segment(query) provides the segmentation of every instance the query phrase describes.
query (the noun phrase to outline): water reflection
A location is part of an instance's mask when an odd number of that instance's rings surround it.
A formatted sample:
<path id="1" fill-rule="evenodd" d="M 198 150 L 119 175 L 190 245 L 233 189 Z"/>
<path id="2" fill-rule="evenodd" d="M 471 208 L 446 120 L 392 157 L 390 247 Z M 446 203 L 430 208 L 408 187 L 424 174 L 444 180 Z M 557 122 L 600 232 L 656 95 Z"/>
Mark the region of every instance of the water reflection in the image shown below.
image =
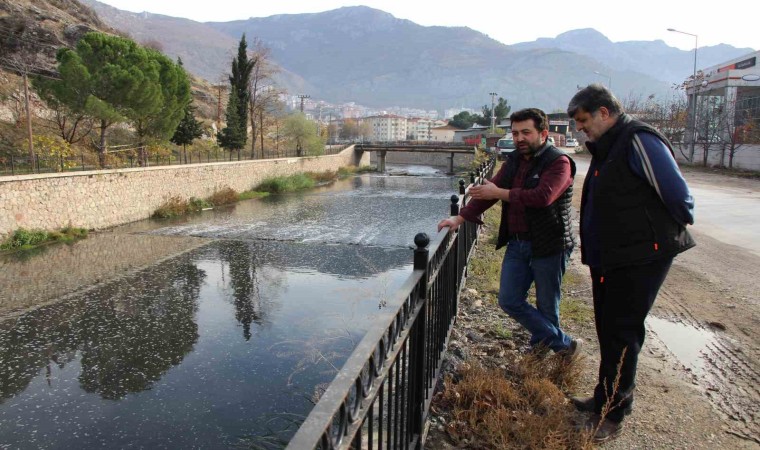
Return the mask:
<path id="1" fill-rule="evenodd" d="M 269 197 L 170 221 L 144 221 L 51 253 L 55 258 L 2 260 L 0 326 L 0 448 L 202 447 L 255 446 L 262 442 L 286 442 L 312 407 L 320 387 L 330 382 L 370 325 L 395 307 L 392 296 L 411 272 L 411 240 L 418 231 L 434 233 L 436 224 L 447 211 L 457 181 L 449 178 L 412 178 L 363 175 L 306 193 Z"/>
<path id="2" fill-rule="evenodd" d="M 76 297 L 0 321 L 0 434 L 10 447 L 35 447 L 166 446 L 229 446 L 254 436 L 270 435 L 272 421 L 305 416 L 313 405 L 315 388 L 330 381 L 387 299 L 409 273 L 409 249 L 367 248 L 362 252 L 355 246 L 260 241 L 256 242 L 218 241 L 90 290 Z M 285 443 L 297 426 L 281 428 L 274 437 Z"/>
<path id="3" fill-rule="evenodd" d="M 208 240 L 189 237 L 167 237 L 106 232 L 92 233 L 87 239 L 66 245 L 55 245 L 38 248 L 35 252 L 22 252 L 0 256 L 0 317 L 12 312 L 21 312 L 59 299 L 74 292 L 80 292 L 100 283 L 124 276 L 168 258 L 193 249 L 208 242 Z"/>
<path id="4" fill-rule="evenodd" d="M 152 269 L 150 273 L 127 279 L 125 283 L 111 283 L 78 299 L 43 308 L 0 323 L 0 395 L 4 399 L 11 397 L 25 389 L 43 366 L 50 385 L 51 364 L 62 369 L 76 357 L 82 366 L 78 381 L 84 391 L 98 394 L 105 399 L 119 399 L 131 392 L 139 392 L 149 388 L 169 368 L 179 363 L 192 348 L 198 337 L 195 315 L 199 291 L 205 274 L 191 263 L 185 260 L 161 264 Z"/>

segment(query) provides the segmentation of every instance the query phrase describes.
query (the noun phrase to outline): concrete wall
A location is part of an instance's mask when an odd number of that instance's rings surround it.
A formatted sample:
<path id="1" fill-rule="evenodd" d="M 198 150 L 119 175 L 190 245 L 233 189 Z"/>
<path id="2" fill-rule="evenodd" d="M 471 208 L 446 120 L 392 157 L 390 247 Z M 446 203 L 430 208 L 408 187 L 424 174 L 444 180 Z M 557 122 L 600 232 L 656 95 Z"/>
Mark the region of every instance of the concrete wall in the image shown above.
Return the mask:
<path id="1" fill-rule="evenodd" d="M 760 171 L 760 145 L 754 145 L 744 144 L 735 153 L 733 163 L 733 168 L 749 170 Z M 715 145 L 709 152 L 708 157 L 708 166 L 720 166 L 720 151 L 719 146 Z M 701 165 L 704 151 L 699 145 L 695 147 L 694 161 L 696 165 Z M 676 160 L 680 163 L 684 163 L 688 160 L 676 148 Z M 724 166 L 728 167 L 728 151 L 726 151 Z M 688 147 L 682 151 L 688 155 Z"/>
<path id="2" fill-rule="evenodd" d="M 90 229 L 101 229 L 146 218 L 171 197 L 179 196 L 185 199 L 192 197 L 206 198 L 218 190 L 228 187 L 240 192 L 251 189 L 268 177 L 285 176 L 306 172 L 334 171 L 346 165 L 369 165 L 369 155 L 364 153 L 359 160 L 352 146 L 337 155 L 266 160 L 240 161 L 148 168 L 124 169 L 6 177 L 0 178 L 0 236 L 21 227 L 32 229 L 53 229 L 72 226 Z"/>

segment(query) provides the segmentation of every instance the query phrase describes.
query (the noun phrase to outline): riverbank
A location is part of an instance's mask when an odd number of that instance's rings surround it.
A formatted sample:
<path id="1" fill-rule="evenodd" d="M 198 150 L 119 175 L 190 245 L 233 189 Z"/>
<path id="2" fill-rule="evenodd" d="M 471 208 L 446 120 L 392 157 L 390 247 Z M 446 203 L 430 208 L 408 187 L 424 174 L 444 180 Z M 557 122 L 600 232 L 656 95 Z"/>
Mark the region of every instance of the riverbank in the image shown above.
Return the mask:
<path id="1" fill-rule="evenodd" d="M 751 274 L 759 258 L 743 248 L 725 244 L 693 230 L 698 247 L 678 257 L 650 315 L 685 333 L 693 328 L 694 334 L 660 335 L 660 330 L 650 328 L 639 361 L 636 405 L 620 437 L 604 446 L 609 449 L 711 449 L 718 448 L 757 449 L 757 389 L 756 385 L 758 340 L 756 322 L 759 318 L 756 275 Z M 460 449 L 566 448 L 549 439 L 532 445 L 516 440 L 490 446 L 476 435 L 482 421 L 458 426 L 456 412 L 446 400 L 456 393 L 470 367 L 477 364 L 493 370 L 492 381 L 501 377 L 525 384 L 527 379 L 515 375 L 529 361 L 522 350 L 528 339 L 527 334 L 501 311 L 495 301 L 498 290 L 498 275 L 503 251 L 494 251 L 493 239 L 498 219 L 495 211 L 487 211 L 485 227 L 471 264 L 447 356 L 448 364 L 444 372 L 450 379 L 439 386 L 429 418 L 426 449 Z M 593 321 L 591 286 L 586 267 L 580 264 L 580 252 L 575 250 L 564 279 L 561 318 L 563 327 L 572 335 L 586 340 L 578 365 L 579 375 L 572 387 L 553 386 L 549 391 L 588 396 L 595 383 L 599 352 Z M 757 186 L 728 174 L 685 169 L 684 174 L 690 186 L 712 186 L 746 191 L 744 195 L 757 195 Z M 695 366 L 673 354 L 674 344 L 697 345 L 709 333 L 711 346 L 695 351 L 695 358 L 703 362 Z M 549 403 L 569 423 L 579 422 L 585 416 L 575 411 L 564 396 Z M 486 395 L 471 406 L 474 411 L 494 409 Z M 504 425 L 511 429 L 518 425 L 513 415 Z M 573 204 L 577 209 L 581 192 L 576 188 Z M 535 417 L 546 417 L 547 410 L 536 408 Z M 576 187 L 583 184 L 583 172 L 576 177 Z M 576 161 L 589 160 L 589 155 L 577 154 Z"/>

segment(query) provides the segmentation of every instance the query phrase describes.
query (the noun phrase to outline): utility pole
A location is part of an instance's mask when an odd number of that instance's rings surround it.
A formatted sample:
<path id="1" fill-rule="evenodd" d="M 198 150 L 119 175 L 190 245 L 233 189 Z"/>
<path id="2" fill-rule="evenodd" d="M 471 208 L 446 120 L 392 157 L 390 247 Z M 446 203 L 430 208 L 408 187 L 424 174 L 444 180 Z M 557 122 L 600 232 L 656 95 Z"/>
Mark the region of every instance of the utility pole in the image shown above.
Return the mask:
<path id="1" fill-rule="evenodd" d="M 300 111 L 303 115 L 304 107 L 304 101 L 306 98 L 310 98 L 310 96 L 305 94 L 298 94 L 297 96 L 300 100 Z M 303 152 L 302 150 L 302 146 L 300 138 L 298 138 L 296 144 L 296 152 L 298 157 L 301 157 Z"/>
<path id="2" fill-rule="evenodd" d="M 30 159 L 30 164 L 33 172 L 34 164 L 34 159 L 35 155 L 33 145 L 32 123 L 31 110 L 29 98 L 28 79 L 27 73 L 25 70 L 23 73 L 23 79 L 25 98 L 25 104 L 27 119 L 28 147 Z"/>
<path id="3" fill-rule="evenodd" d="M 221 131 L 221 124 L 222 102 L 222 91 L 223 85 L 220 79 L 220 82 L 218 86 L 218 93 L 217 112 L 217 116 L 216 120 L 217 126 L 217 132 Z"/>
<path id="4" fill-rule="evenodd" d="M 297 96 L 300 100 L 300 112 L 303 113 L 304 111 L 304 99 L 309 98 L 310 98 L 310 95 L 302 94 L 298 94 Z"/>
<path id="5" fill-rule="evenodd" d="M 491 95 L 491 107 L 492 105 L 491 112 L 491 133 L 495 133 L 495 96 L 499 94 L 492 92 L 488 94 Z"/>

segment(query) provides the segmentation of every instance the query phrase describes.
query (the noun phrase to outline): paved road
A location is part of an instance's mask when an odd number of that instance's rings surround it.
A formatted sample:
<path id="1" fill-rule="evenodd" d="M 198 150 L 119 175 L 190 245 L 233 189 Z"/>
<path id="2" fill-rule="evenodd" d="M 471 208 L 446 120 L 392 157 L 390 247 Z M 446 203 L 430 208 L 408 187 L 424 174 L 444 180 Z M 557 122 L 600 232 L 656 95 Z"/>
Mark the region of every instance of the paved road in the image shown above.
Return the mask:
<path id="1" fill-rule="evenodd" d="M 760 257 L 760 182 L 755 180 L 739 179 L 717 174 L 692 171 L 687 171 L 685 176 L 695 199 L 695 225 L 691 228 L 695 231 L 709 236 L 724 243 L 744 248 Z M 589 157 L 585 155 L 574 155 L 579 176 L 585 175 L 589 165 Z"/>

